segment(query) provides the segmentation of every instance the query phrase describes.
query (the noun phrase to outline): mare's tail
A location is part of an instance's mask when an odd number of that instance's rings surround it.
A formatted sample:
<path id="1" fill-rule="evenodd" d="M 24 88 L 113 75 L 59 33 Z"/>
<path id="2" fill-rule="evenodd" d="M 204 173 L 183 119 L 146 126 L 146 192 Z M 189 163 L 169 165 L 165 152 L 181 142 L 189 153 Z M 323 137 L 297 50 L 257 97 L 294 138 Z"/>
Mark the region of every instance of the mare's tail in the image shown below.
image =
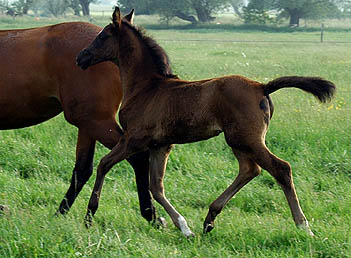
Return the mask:
<path id="1" fill-rule="evenodd" d="M 334 94 L 336 88 L 334 84 L 331 82 L 318 77 L 310 77 L 290 76 L 285 77 L 281 77 L 273 80 L 264 85 L 264 95 L 267 96 L 272 93 L 282 88 L 293 87 L 303 90 L 312 94 L 317 98 L 318 98 L 320 102 L 325 102 L 330 101 Z"/>

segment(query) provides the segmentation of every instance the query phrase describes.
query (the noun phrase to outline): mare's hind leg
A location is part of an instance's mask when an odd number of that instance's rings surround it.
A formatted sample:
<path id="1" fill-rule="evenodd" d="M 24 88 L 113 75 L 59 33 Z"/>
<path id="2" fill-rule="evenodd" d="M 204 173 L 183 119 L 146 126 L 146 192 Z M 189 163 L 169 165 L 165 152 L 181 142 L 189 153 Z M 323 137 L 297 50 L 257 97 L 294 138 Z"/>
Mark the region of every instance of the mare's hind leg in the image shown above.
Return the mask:
<path id="1" fill-rule="evenodd" d="M 237 158 L 239 163 L 239 173 L 232 184 L 209 206 L 209 211 L 204 222 L 204 233 L 210 232 L 214 227 L 214 221 L 216 217 L 231 198 L 244 186 L 254 178 L 260 173 L 260 167 L 254 162 L 245 154 L 234 149 L 233 148 L 233 152 Z"/>
<path id="2" fill-rule="evenodd" d="M 313 235 L 312 231 L 310 230 L 308 222 L 300 206 L 293 182 L 292 171 L 289 163 L 277 157 L 268 150 L 264 144 L 261 144 L 253 148 L 253 154 L 252 158 L 264 169 L 268 171 L 276 180 L 282 188 L 288 202 L 295 224 L 299 227 L 303 228 L 311 235 Z"/>
<path id="3" fill-rule="evenodd" d="M 167 199 L 164 194 L 164 189 L 163 182 L 166 166 L 170 151 L 171 151 L 172 145 L 163 146 L 158 148 L 150 149 L 150 189 L 156 201 L 162 205 L 170 216 L 173 222 L 182 232 L 186 237 L 192 236 L 194 235 L 188 226 L 186 221 L 183 216 L 176 211 L 176 210 L 170 203 Z"/>
<path id="4" fill-rule="evenodd" d="M 141 215 L 148 221 L 154 224 L 155 223 L 162 226 L 166 226 L 166 222 L 165 222 L 164 218 L 156 216 L 156 211 L 154 205 L 152 204 L 152 200 L 149 188 L 149 151 L 145 152 L 138 153 L 133 155 L 126 160 L 130 163 L 134 170 L 136 179 L 136 184 L 138 193 L 140 209 Z"/>
<path id="5" fill-rule="evenodd" d="M 57 214 L 65 214 L 70 208 L 81 190 L 92 174 L 93 168 L 93 161 L 95 145 L 96 141 L 88 136 L 83 130 L 79 130 L 78 134 L 78 138 L 76 150 L 76 161 L 71 181 L 69 188 L 56 213 Z"/>

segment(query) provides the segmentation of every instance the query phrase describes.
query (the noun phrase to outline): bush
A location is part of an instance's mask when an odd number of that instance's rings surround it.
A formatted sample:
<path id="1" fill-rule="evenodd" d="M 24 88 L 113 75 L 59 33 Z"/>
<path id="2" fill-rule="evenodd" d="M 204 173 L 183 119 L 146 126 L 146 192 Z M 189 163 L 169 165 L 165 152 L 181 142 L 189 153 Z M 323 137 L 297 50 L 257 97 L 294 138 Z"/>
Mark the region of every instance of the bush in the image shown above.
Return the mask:
<path id="1" fill-rule="evenodd" d="M 271 23 L 274 23 L 275 20 L 268 15 L 267 11 L 264 10 L 254 9 L 248 7 L 244 7 L 243 10 L 243 16 L 245 24 L 256 24 L 263 25 Z"/>

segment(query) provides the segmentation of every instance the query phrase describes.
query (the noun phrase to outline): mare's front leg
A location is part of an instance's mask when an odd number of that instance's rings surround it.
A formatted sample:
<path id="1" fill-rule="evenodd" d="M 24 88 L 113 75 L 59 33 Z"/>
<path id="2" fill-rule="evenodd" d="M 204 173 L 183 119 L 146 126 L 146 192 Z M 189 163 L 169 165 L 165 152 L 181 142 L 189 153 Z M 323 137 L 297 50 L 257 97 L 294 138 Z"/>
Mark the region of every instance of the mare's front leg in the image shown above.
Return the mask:
<path id="1" fill-rule="evenodd" d="M 163 181 L 167 162 L 172 146 L 171 145 L 164 146 L 150 149 L 150 189 L 153 195 L 154 199 L 162 205 L 170 216 L 173 222 L 177 228 L 179 228 L 186 237 L 192 236 L 194 235 L 188 226 L 186 221 L 182 215 L 178 213 L 176 209 L 172 206 L 165 196 L 164 193 L 164 188 Z"/>
<path id="2" fill-rule="evenodd" d="M 69 210 L 73 203 L 85 184 L 88 180 L 92 174 L 93 168 L 93 161 L 95 146 L 96 141 L 81 129 L 79 129 L 78 136 L 76 151 L 76 161 L 72 176 L 71 181 L 69 188 L 60 204 L 59 208 L 55 214 L 65 214 Z"/>

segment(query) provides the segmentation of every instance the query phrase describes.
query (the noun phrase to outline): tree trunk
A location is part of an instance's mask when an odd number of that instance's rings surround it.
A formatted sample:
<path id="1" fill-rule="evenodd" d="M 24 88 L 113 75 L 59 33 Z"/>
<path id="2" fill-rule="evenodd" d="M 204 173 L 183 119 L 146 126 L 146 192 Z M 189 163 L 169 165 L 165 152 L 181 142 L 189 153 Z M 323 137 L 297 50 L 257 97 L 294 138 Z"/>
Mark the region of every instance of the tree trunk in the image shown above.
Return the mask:
<path id="1" fill-rule="evenodd" d="M 239 7 L 237 5 L 233 4 L 232 5 L 232 6 L 236 15 L 240 18 L 243 19 L 243 15 L 242 14 L 239 10 Z"/>
<path id="2" fill-rule="evenodd" d="M 211 17 L 209 11 L 204 8 L 205 7 L 199 6 L 197 6 L 193 8 L 195 9 L 195 10 L 199 21 L 203 23 L 205 22 L 209 22 L 209 21 L 213 20 L 213 17 Z"/>
<path id="3" fill-rule="evenodd" d="M 29 0 L 24 3 L 22 11 L 24 15 L 27 15 L 30 8 L 33 3 L 33 0 Z"/>
<path id="4" fill-rule="evenodd" d="M 300 12 L 298 11 L 300 10 L 294 9 L 290 9 L 289 11 L 288 9 L 289 16 L 290 14 L 290 19 L 289 26 L 292 27 L 299 27 L 299 23 L 301 16 Z"/>
<path id="5" fill-rule="evenodd" d="M 76 9 L 73 9 L 75 17 L 76 16 L 80 16 L 80 10 L 75 8 Z"/>
<path id="6" fill-rule="evenodd" d="M 28 14 L 28 10 L 29 10 L 28 6 L 24 6 L 22 10 L 23 15 L 27 15 Z"/>
<path id="7" fill-rule="evenodd" d="M 81 9 L 79 0 L 72 0 L 69 2 L 71 2 L 70 6 L 73 10 L 74 11 L 74 15 L 79 16 L 80 16 L 80 11 Z"/>
<path id="8" fill-rule="evenodd" d="M 183 20 L 185 20 L 191 22 L 193 24 L 197 24 L 197 21 L 194 16 L 191 16 L 187 15 L 184 13 L 180 11 L 177 11 L 173 14 L 177 17 Z"/>
<path id="9" fill-rule="evenodd" d="M 89 7 L 90 1 L 88 0 L 80 0 L 80 3 L 82 7 L 83 16 L 88 16 L 90 15 L 90 11 Z"/>

